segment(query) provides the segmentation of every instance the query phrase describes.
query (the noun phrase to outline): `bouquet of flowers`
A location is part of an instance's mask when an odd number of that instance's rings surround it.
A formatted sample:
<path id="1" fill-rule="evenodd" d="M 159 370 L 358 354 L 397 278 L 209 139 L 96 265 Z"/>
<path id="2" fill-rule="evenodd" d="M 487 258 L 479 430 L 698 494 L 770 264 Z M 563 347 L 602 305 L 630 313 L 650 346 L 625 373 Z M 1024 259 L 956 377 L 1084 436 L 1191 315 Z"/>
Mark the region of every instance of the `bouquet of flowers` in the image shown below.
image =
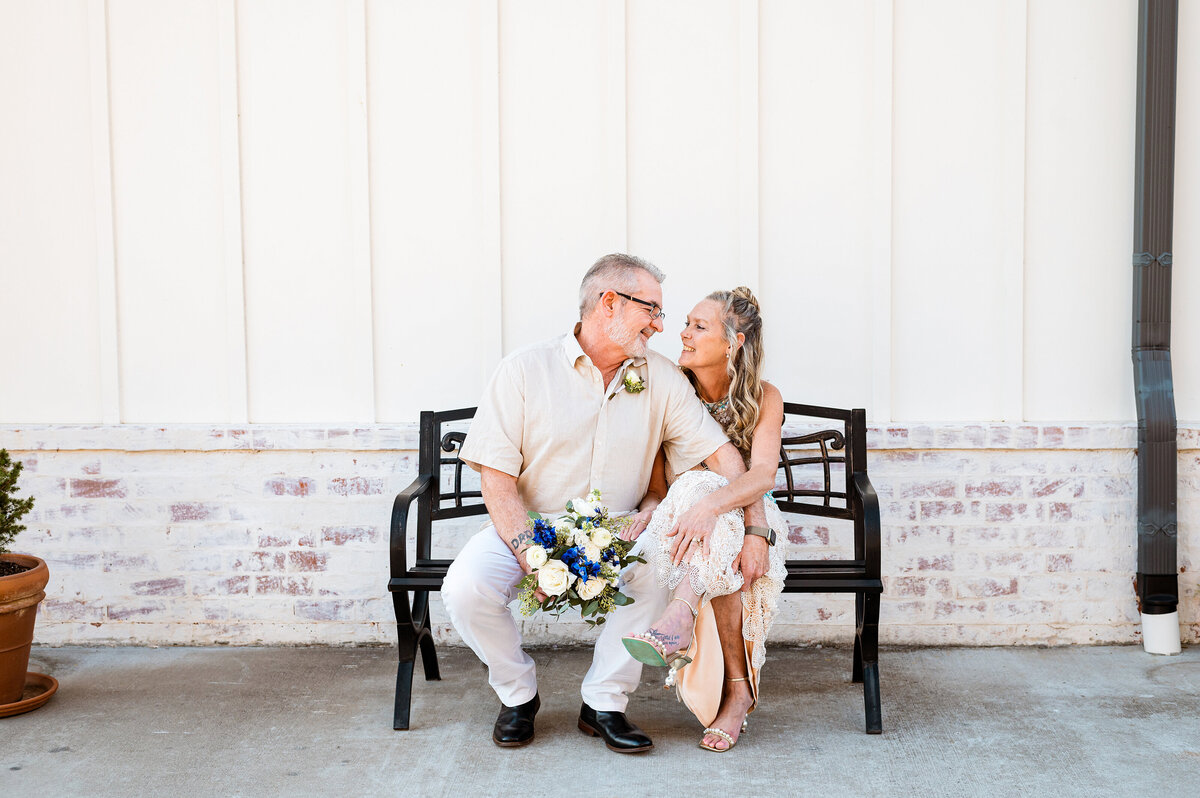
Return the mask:
<path id="1" fill-rule="evenodd" d="M 530 616 L 540 609 L 560 617 L 568 608 L 577 607 L 589 627 L 605 623 L 605 616 L 617 606 L 629 605 L 634 600 L 618 591 L 620 569 L 632 562 L 645 562 L 642 558 L 628 554 L 635 542 L 620 539 L 618 535 L 631 522 L 627 518 L 611 518 L 598 490 L 592 490 L 587 496 L 567 501 L 565 514 L 554 520 L 549 520 L 534 512 L 529 513 L 529 525 L 533 532 L 533 543 L 525 552 L 526 561 L 533 570 L 519 582 L 521 612 Z M 540 602 L 536 593 L 539 588 L 547 597 Z"/>

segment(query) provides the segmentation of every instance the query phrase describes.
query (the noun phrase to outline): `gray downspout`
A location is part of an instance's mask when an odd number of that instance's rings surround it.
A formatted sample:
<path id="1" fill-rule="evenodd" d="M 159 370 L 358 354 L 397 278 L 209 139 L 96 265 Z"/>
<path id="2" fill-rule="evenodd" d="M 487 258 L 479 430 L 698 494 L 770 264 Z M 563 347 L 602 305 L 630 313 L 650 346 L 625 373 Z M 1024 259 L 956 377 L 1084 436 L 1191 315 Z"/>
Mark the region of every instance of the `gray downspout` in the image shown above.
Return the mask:
<path id="1" fill-rule="evenodd" d="M 1175 116 L 1178 0 L 1139 0 L 1133 292 L 1132 352 L 1138 422 L 1137 481 L 1137 529 L 1138 543 L 1137 590 L 1142 619 L 1143 642 L 1148 653 L 1179 653 L 1180 647 L 1178 620 L 1177 539 L 1177 459 L 1176 424 L 1170 344 Z"/>

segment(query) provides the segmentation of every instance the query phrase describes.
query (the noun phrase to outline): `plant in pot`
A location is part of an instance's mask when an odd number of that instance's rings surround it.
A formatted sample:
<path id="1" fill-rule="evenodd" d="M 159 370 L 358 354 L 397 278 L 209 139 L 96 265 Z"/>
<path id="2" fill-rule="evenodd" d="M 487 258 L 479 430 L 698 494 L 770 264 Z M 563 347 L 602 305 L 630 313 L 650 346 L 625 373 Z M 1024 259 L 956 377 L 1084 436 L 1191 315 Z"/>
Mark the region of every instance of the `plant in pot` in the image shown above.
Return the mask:
<path id="1" fill-rule="evenodd" d="M 33 556 L 9 553 L 9 547 L 17 534 L 26 528 L 18 521 L 32 509 L 33 498 L 18 499 L 15 494 L 20 490 L 16 484 L 24 465 L 12 461 L 7 450 L 0 449 L 0 717 L 28 711 L 44 703 L 58 686 L 52 677 L 27 672 L 37 607 L 44 597 L 49 574 L 45 561 Z"/>

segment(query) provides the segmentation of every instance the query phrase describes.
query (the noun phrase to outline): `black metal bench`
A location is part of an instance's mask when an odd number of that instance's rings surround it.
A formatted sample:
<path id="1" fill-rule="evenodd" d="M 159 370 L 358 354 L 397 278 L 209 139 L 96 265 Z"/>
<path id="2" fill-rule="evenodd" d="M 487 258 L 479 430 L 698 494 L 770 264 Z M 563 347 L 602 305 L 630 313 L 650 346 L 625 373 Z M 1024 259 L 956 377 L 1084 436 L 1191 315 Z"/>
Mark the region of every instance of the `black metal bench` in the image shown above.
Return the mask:
<path id="1" fill-rule="evenodd" d="M 882 732 L 878 666 L 878 623 L 882 590 L 880 517 L 878 500 L 867 474 L 865 410 L 850 410 L 786 403 L 780 465 L 785 484 L 773 492 L 783 513 L 852 520 L 855 556 L 849 560 L 788 559 L 784 593 L 851 593 L 855 594 L 856 623 L 851 680 L 863 684 L 866 733 Z M 429 615 L 429 592 L 439 591 L 452 560 L 432 558 L 433 522 L 486 514 L 480 491 L 463 489 L 463 463 L 456 455 L 466 435 L 462 430 L 443 431 L 443 426 L 473 418 L 475 407 L 449 411 L 421 413 L 418 476 L 395 500 L 391 516 L 389 590 L 392 594 L 398 627 L 399 654 L 394 713 L 394 729 L 409 728 L 413 672 L 419 648 L 427 682 L 440 679 Z M 789 419 L 794 416 L 821 420 L 817 426 L 839 420 L 841 429 L 798 430 Z M 411 505 L 416 502 L 415 555 L 409 564 L 407 537 Z M 797 470 L 803 466 L 816 466 L 815 481 Z M 802 554 L 793 545 L 792 555 Z"/>

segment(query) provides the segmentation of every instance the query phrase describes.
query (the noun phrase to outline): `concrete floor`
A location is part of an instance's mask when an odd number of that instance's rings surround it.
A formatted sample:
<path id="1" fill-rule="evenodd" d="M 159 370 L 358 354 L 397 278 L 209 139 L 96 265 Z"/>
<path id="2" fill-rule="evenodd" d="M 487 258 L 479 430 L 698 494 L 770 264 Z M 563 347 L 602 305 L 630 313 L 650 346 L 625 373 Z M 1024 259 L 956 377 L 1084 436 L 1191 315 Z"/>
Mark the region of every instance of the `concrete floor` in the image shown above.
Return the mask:
<path id="1" fill-rule="evenodd" d="M 1153 657 L 1134 647 L 885 650 L 881 659 L 884 735 L 864 735 L 861 690 L 849 682 L 849 650 L 774 648 L 763 678 L 764 705 L 750 719 L 750 730 L 731 753 L 717 755 L 696 748 L 700 726 L 648 670 L 628 714 L 656 740 L 652 753 L 620 756 L 575 730 L 579 681 L 590 661 L 590 649 L 535 649 L 543 701 L 534 744 L 522 749 L 497 749 L 489 739 L 498 704 L 475 657 L 466 649 L 441 650 L 443 682 L 416 681 L 412 730 L 397 733 L 390 728 L 395 655 L 384 648 L 35 648 L 30 669 L 57 676 L 62 687 L 44 708 L 0 721 L 0 795 L 113 796 L 493 795 L 550 796 L 703 796 L 780 794 L 962 796 L 1194 796 L 1200 793 L 1200 647 L 1174 657 Z"/>

